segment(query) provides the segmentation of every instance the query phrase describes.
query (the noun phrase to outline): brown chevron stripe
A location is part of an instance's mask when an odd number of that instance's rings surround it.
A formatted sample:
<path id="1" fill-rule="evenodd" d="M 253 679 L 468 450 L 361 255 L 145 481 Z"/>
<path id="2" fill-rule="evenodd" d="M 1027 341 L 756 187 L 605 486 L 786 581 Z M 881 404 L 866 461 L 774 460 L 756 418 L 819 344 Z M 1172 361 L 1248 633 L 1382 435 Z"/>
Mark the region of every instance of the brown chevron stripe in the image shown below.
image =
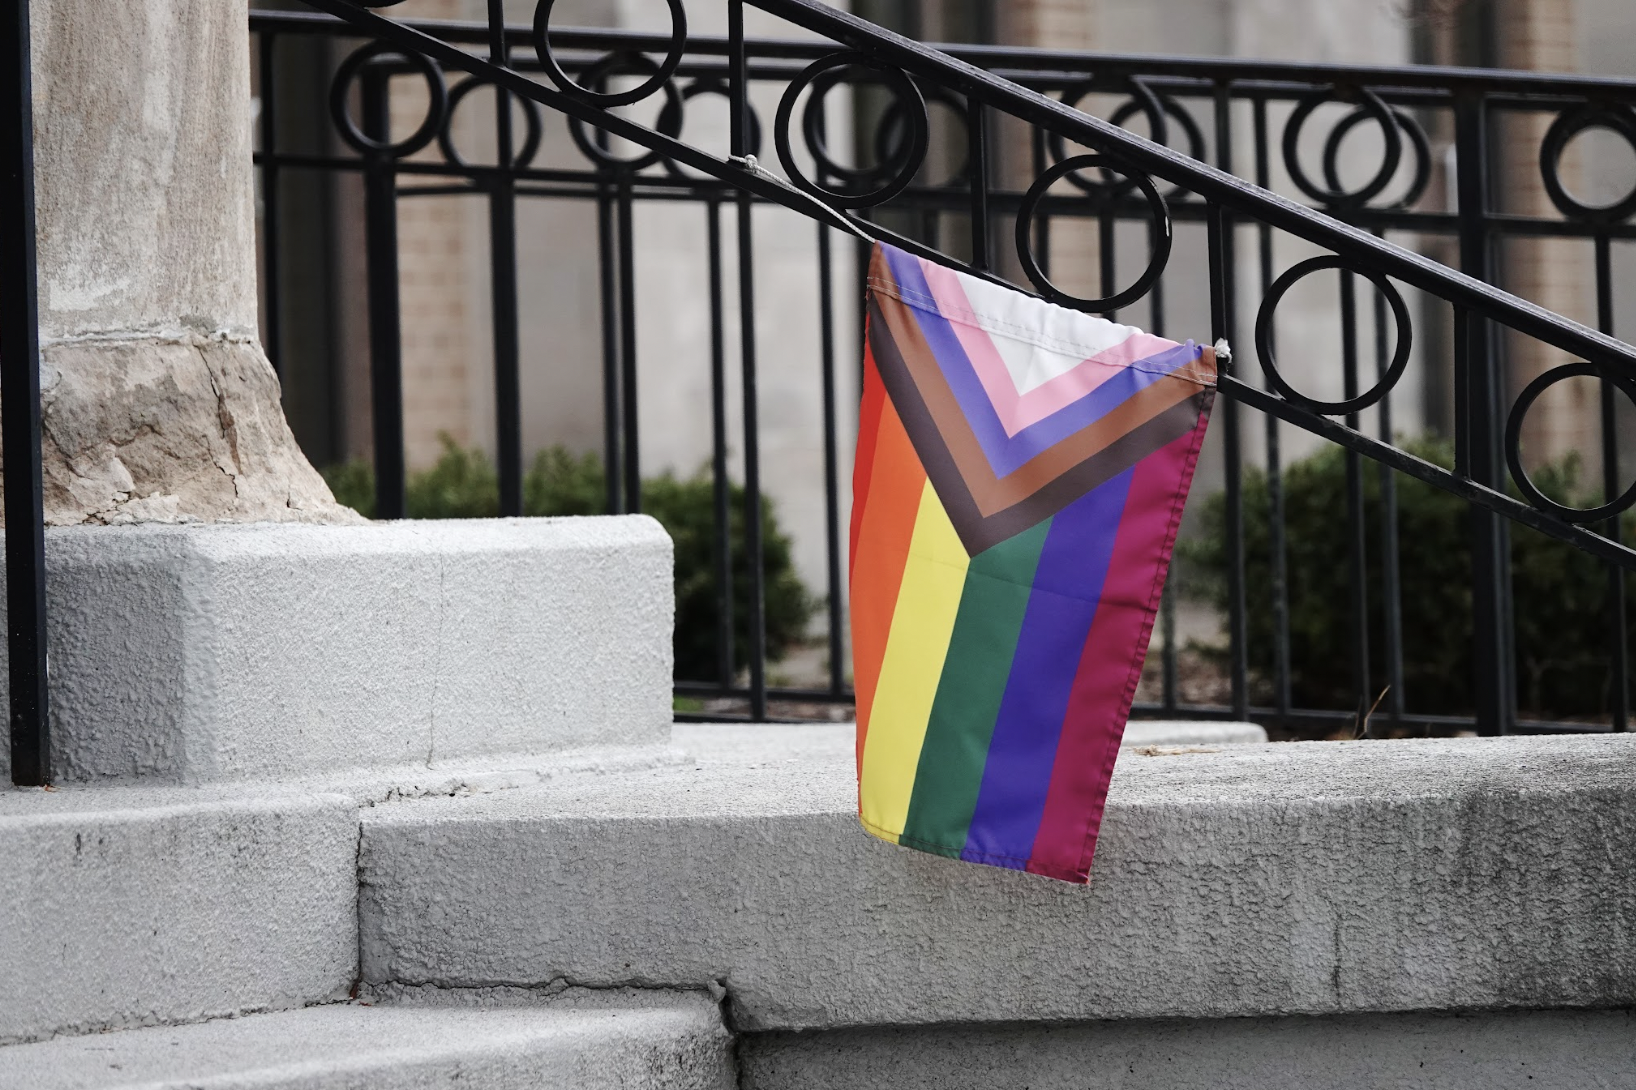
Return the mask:
<path id="1" fill-rule="evenodd" d="M 869 308 L 869 347 L 884 384 L 956 532 L 969 553 L 974 555 L 1039 523 L 1160 448 L 1194 429 L 1213 398 L 1214 389 L 1188 384 L 1189 395 L 1111 441 L 1041 487 L 1004 508 L 989 515 L 980 510 L 956 458 L 920 392 L 872 293 Z M 994 480 L 985 458 L 981 468 Z"/>
<path id="2" fill-rule="evenodd" d="M 1137 427 L 1199 393 L 1199 384 L 1185 379 L 1169 375 L 1143 388 L 1098 420 L 1046 450 L 1005 477 L 997 477 L 908 305 L 893 297 L 871 293 L 872 329 L 892 339 L 898 351 L 894 358 L 902 360 L 946 443 L 980 513 L 986 518 L 1020 502 Z"/>

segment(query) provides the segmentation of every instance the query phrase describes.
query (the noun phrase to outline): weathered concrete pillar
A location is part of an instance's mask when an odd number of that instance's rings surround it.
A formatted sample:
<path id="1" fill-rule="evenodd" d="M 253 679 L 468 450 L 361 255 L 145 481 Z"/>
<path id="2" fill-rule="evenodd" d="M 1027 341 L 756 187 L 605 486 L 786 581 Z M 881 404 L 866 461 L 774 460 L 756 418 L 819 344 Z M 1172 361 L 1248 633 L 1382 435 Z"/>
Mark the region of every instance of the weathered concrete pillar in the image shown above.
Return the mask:
<path id="1" fill-rule="evenodd" d="M 46 515 L 50 524 L 204 520 L 351 521 L 297 447 L 283 415 L 278 382 L 258 340 L 246 0 L 134 0 L 118 4 L 88 4 L 80 0 L 32 0 Z"/>

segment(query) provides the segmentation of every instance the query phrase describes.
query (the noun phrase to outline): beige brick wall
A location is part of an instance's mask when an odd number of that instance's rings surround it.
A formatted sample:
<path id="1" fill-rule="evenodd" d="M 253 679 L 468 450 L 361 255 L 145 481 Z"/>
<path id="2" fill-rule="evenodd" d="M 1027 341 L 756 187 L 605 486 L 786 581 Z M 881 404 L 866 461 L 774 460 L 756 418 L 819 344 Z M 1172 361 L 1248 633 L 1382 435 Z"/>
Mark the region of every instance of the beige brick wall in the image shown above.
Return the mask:
<path id="1" fill-rule="evenodd" d="M 446 434 L 461 445 L 473 444 L 473 383 L 490 370 L 485 311 L 473 306 L 472 268 L 486 253 L 486 217 L 483 197 L 407 198 L 399 201 L 398 216 L 405 442 L 410 468 L 421 468 L 434 463 L 441 449 L 439 435 Z M 410 0 L 392 9 L 392 18 L 481 18 L 481 0 Z M 394 83 L 393 112 L 395 133 L 409 132 L 423 120 L 427 97 L 418 81 L 407 78 Z M 414 158 L 435 161 L 441 158 L 435 146 Z M 400 184 L 425 184 L 433 179 L 407 179 Z"/>
<path id="2" fill-rule="evenodd" d="M 1008 45 L 1068 50 L 1092 50 L 1098 46 L 1099 0 L 1006 0 L 998 5 L 996 31 L 1000 42 Z M 1083 297 L 1113 294 L 1126 285 L 1100 285 L 1100 229 L 1096 220 L 1056 218 L 1052 220 L 1049 253 L 1051 280 L 1062 290 Z M 1009 125 L 1002 130 L 1004 182 L 1008 187 L 1027 188 L 1034 179 L 1030 134 L 1024 125 Z M 1005 243 L 1001 248 L 1002 270 L 1021 280 L 1020 266 L 1012 266 L 1011 234 L 1008 229 L 1001 236 Z M 1067 195 L 1074 192 L 1064 180 L 1053 190 Z M 1070 155 L 1084 149 L 1068 148 Z"/>
<path id="3" fill-rule="evenodd" d="M 1008 44 L 1067 50 L 1089 50 L 1098 47 L 1096 29 L 1098 6 L 1096 0 L 1007 0 L 998 5 L 998 29 L 1002 41 Z"/>
<path id="4" fill-rule="evenodd" d="M 1512 239 L 1503 248 L 1504 287 L 1555 312 L 1594 326 L 1596 316 L 1591 247 L 1586 242 L 1558 239 Z M 1538 71 L 1573 72 L 1579 69 L 1573 0 L 1502 0 L 1497 13 L 1498 61 L 1502 67 Z M 1579 448 L 1592 460 L 1585 468 L 1594 474 L 1600 471 L 1595 456 L 1599 426 L 1596 389 L 1590 382 L 1573 382 L 1559 386 L 1547 400 L 1537 403 L 1526 419 L 1522 438 L 1528 463 L 1539 464 Z M 1533 217 L 1557 218 L 1559 214 L 1544 190 L 1538 152 L 1553 114 L 1526 114 L 1502 114 L 1499 122 L 1501 171 L 1498 200 L 1503 211 Z M 1530 338 L 1512 335 L 1508 341 L 1511 390 L 1516 391 L 1547 369 L 1572 361 L 1567 354 Z M 1571 192 L 1579 179 L 1565 163 L 1562 179 Z"/>

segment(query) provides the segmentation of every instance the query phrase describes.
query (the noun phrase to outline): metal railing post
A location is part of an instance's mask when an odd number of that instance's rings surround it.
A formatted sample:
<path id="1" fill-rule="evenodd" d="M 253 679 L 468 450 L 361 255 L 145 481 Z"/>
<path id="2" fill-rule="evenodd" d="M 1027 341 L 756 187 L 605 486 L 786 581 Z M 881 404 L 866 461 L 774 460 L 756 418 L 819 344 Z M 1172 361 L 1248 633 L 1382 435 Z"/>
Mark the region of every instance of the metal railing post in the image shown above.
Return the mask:
<path id="1" fill-rule="evenodd" d="M 396 169 L 389 152 L 368 153 L 364 173 L 371 386 L 376 484 L 376 518 L 398 519 L 406 516 L 406 474 L 402 390 L 401 320 L 398 259 Z M 372 140 L 390 142 L 389 76 L 373 71 L 361 78 L 363 129 Z"/>
<path id="2" fill-rule="evenodd" d="M 495 86 L 496 170 L 489 192 L 491 280 L 491 297 L 495 391 L 497 476 L 499 488 L 499 513 L 503 516 L 523 515 L 523 461 L 521 415 L 520 359 L 516 241 L 516 155 L 511 112 L 511 95 L 503 88 Z M 509 67 L 502 0 L 489 0 L 489 60 L 500 67 Z"/>
<path id="3" fill-rule="evenodd" d="M 1480 734 L 1504 734 L 1512 731 L 1511 664 L 1505 630 L 1508 613 L 1505 607 L 1509 585 L 1508 536 L 1500 516 L 1475 505 L 1471 510 L 1473 639 L 1473 680 L 1477 727 Z M 1457 387 L 1463 388 L 1464 402 L 1456 430 L 1457 470 L 1478 484 L 1503 489 L 1499 439 L 1501 385 L 1491 324 L 1486 318 L 1469 311 L 1456 318 L 1466 326 L 1459 341 L 1465 348 L 1456 355 Z M 1491 283 L 1495 263 L 1485 220 L 1489 203 L 1487 119 L 1485 104 L 1478 96 L 1465 96 L 1455 107 L 1459 235 L 1462 272 Z"/>
<path id="4" fill-rule="evenodd" d="M 741 188 L 736 194 L 742 400 L 745 477 L 745 547 L 749 578 L 749 694 L 751 719 L 764 720 L 767 714 L 765 577 L 760 467 L 752 194 Z M 729 0 L 729 49 L 731 108 L 731 153 L 738 157 L 748 153 L 749 84 L 742 0 Z"/>
<path id="5" fill-rule="evenodd" d="M 0 214 L 6 217 L 0 231 L 0 426 L 3 449 L 10 738 L 12 779 L 18 786 L 44 786 L 51 781 L 51 760 L 46 615 L 35 207 L 29 4 L 18 2 L 0 22 L 0 65 L 12 74 L 0 78 Z"/>

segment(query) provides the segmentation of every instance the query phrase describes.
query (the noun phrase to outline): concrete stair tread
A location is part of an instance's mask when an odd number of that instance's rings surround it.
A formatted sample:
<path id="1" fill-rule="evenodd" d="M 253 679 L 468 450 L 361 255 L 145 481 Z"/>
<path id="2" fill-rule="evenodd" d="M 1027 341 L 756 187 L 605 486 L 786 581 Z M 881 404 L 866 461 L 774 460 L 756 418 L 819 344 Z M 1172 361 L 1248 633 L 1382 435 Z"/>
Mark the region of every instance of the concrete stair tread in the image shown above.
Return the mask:
<path id="1" fill-rule="evenodd" d="M 346 796 L 241 785 L 233 789 L 117 788 L 0 791 L 0 965 L 0 1044 L 75 1032 L 222 1016 L 248 1009 L 292 1007 L 344 996 L 355 975 L 357 805 Z"/>
<path id="2" fill-rule="evenodd" d="M 1345 1011 L 1607 1006 L 1636 1004 L 1636 933 L 1606 926 L 1636 894 L 1636 737 L 1596 736 L 1232 746 L 1160 746 L 1120 754 L 1089 888 L 907 851 L 869 838 L 857 827 L 853 756 L 831 736 L 803 735 L 784 758 L 769 727 L 745 727 L 736 750 L 731 729 L 677 730 L 675 744 L 696 754 L 690 766 L 563 780 L 537 789 L 374 806 L 363 814 L 360 919 L 364 979 L 473 986 L 571 981 L 588 985 L 725 986 L 736 1026 L 756 1030 L 924 1023 L 1331 1014 Z M 1528 896 L 1476 897 L 1497 884 Z"/>
<path id="3" fill-rule="evenodd" d="M 454 1007 L 334 1005 L 209 1022 L 76 1037 L 0 1048 L 0 1086 L 46 1090 L 140 1090 L 417 1090 L 455 1086 L 468 1090 L 534 1090 L 546 1087 L 723 1090 L 732 1085 L 728 1038 L 715 1004 L 703 993 L 640 999 L 474 1009 Z"/>

